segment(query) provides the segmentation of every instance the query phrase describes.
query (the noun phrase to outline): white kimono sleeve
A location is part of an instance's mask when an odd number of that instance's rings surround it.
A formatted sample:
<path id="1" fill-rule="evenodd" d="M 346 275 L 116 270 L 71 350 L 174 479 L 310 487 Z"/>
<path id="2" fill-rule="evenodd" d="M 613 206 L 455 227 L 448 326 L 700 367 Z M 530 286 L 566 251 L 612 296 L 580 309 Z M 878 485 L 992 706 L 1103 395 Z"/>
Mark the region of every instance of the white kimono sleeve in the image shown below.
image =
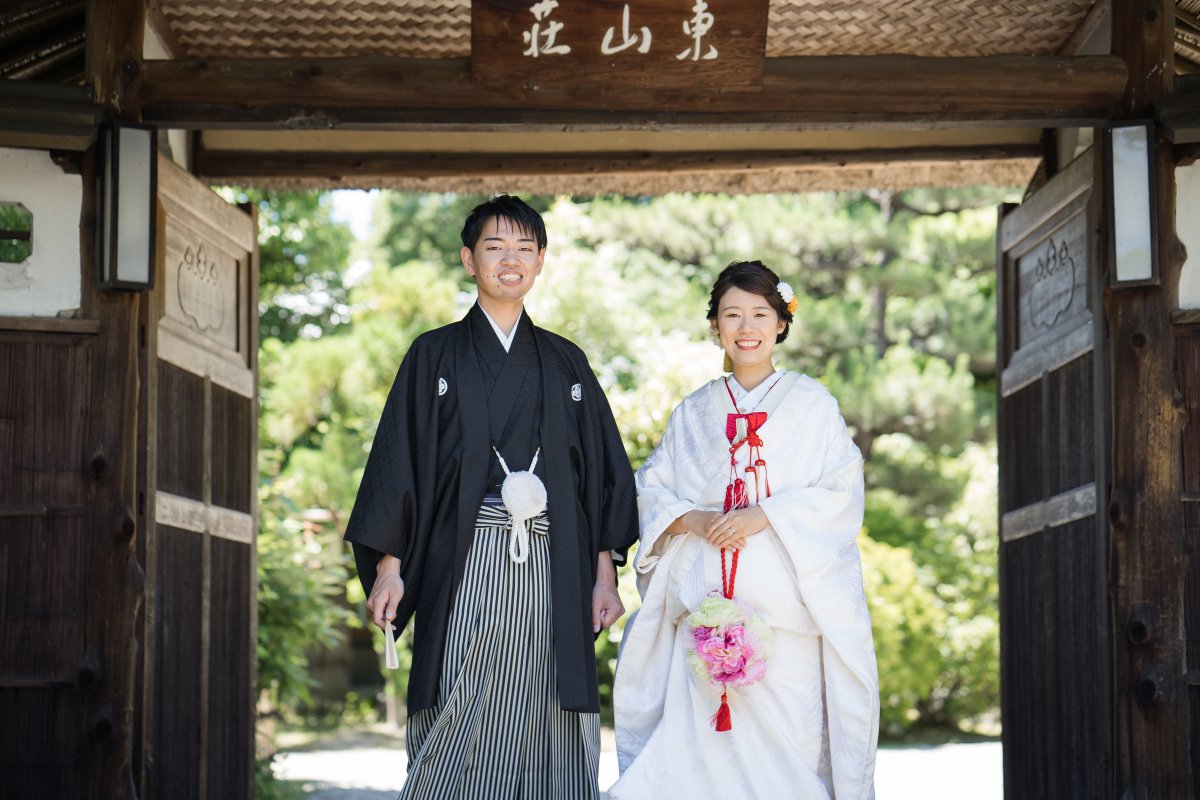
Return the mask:
<path id="1" fill-rule="evenodd" d="M 824 454 L 792 453 L 789 459 L 806 463 L 816 456 L 823 460 L 819 478 L 812 485 L 796 486 L 780 480 L 781 489 L 759 503 L 792 559 L 801 595 L 823 637 L 824 672 L 834 787 L 836 800 L 860 800 L 873 797 L 873 775 L 879 716 L 878 680 L 870 621 L 863 589 L 860 559 L 855 540 L 861 529 L 864 507 L 863 462 L 832 397 L 824 413 L 814 415 L 813 422 L 826 427 Z"/>
<path id="2" fill-rule="evenodd" d="M 659 445 L 635 476 L 641 537 L 635 567 L 638 572 L 644 575 L 651 572 L 658 563 L 671 539 L 665 532 L 673 521 L 698 506 L 677 494 L 679 479 L 677 465 L 681 454 L 678 443 L 682 435 L 680 429 L 685 414 L 682 404 L 673 411 Z"/>

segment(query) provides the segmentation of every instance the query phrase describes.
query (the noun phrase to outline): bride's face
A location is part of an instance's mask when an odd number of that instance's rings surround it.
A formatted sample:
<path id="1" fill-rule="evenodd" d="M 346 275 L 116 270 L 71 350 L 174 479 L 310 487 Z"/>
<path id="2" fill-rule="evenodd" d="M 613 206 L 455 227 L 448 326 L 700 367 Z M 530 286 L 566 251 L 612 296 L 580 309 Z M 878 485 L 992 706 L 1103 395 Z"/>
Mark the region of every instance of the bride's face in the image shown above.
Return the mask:
<path id="1" fill-rule="evenodd" d="M 731 286 L 720 299 L 716 320 L 711 323 L 721 345 L 736 366 L 751 367 L 770 362 L 778 334 L 782 333 L 786 325 L 765 297 Z"/>

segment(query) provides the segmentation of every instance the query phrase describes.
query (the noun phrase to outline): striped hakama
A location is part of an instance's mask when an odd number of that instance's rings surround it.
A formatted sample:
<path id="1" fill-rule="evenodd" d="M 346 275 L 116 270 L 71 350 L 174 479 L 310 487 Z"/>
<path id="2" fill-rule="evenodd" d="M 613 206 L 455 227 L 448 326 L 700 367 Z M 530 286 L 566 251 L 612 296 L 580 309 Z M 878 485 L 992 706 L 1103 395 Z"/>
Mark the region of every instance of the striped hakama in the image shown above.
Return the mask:
<path id="1" fill-rule="evenodd" d="M 451 611 L 436 708 L 420 711 L 409 717 L 406 746 L 410 767 L 400 800 L 503 799 L 594 800 L 598 797 L 599 715 L 563 711 L 559 703 L 552 632 L 547 514 L 534 519 L 528 561 L 518 565 L 508 555 L 509 532 L 507 511 L 489 496 L 481 507 L 463 579 Z"/>

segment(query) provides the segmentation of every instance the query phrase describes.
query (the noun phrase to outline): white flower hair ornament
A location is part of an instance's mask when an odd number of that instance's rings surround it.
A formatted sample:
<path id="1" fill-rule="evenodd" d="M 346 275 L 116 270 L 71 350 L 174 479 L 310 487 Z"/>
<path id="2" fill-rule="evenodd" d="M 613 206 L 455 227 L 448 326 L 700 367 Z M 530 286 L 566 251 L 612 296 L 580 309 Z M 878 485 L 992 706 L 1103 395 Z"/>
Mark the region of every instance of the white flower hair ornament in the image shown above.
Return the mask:
<path id="1" fill-rule="evenodd" d="M 776 289 L 784 301 L 787 308 L 788 312 L 794 314 L 798 306 L 798 302 L 794 292 L 790 284 L 784 281 L 779 281 L 776 285 Z"/>

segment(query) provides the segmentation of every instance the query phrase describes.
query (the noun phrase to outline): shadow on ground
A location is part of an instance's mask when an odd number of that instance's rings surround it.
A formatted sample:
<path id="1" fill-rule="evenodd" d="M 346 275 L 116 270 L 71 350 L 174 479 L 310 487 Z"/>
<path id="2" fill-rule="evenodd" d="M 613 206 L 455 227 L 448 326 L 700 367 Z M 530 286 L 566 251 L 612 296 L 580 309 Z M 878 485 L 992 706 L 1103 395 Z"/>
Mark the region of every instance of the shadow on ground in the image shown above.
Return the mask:
<path id="1" fill-rule="evenodd" d="M 319 782 L 285 781 L 286 788 L 293 796 L 300 797 L 304 800 L 396 800 L 398 792 L 394 791 L 371 790 L 365 789 L 350 789 L 333 786 Z"/>
<path id="2" fill-rule="evenodd" d="M 405 746 L 405 738 L 403 729 L 378 724 L 367 727 L 346 728 L 328 732 L 309 732 L 281 733 L 277 739 L 281 751 L 297 753 L 378 749 L 394 749 L 402 753 Z"/>

